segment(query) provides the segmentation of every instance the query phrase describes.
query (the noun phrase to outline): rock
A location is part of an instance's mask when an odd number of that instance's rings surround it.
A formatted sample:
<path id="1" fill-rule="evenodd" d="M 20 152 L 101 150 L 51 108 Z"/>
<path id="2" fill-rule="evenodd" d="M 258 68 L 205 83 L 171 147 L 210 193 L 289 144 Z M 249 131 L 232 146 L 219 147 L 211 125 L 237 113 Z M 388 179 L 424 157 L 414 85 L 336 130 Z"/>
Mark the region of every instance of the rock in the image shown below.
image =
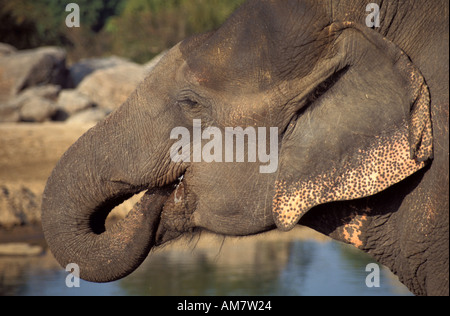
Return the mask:
<path id="1" fill-rule="evenodd" d="M 98 69 L 82 79 L 84 80 L 78 85 L 77 90 L 83 93 L 96 103 L 98 107 L 113 110 L 117 108 L 124 103 L 137 87 L 153 69 L 156 65 L 165 55 L 168 51 L 164 51 L 150 61 L 143 65 L 140 65 L 118 57 L 113 57 L 102 59 L 94 59 L 86 60 L 79 65 L 71 67 L 71 71 L 75 72 L 77 68 L 88 70 L 93 68 Z"/>
<path id="2" fill-rule="evenodd" d="M 36 256 L 42 254 L 44 250 L 41 246 L 36 245 L 32 245 L 25 243 L 8 243 L 4 244 L 0 244 L 0 256 Z"/>
<path id="3" fill-rule="evenodd" d="M 59 94 L 58 105 L 58 109 L 64 112 L 67 116 L 71 116 L 75 113 L 85 110 L 94 106 L 94 104 L 87 96 L 80 92 L 76 90 L 64 90 Z"/>
<path id="4" fill-rule="evenodd" d="M 71 124 L 81 124 L 96 123 L 104 119 L 111 111 L 106 109 L 98 108 L 91 108 L 86 110 L 85 110 L 75 114 L 69 118 L 66 122 L 66 123 Z"/>
<path id="5" fill-rule="evenodd" d="M 124 103 L 137 87 L 140 82 L 145 78 L 145 70 L 143 66 L 136 64 L 127 64 L 105 69 L 98 70 L 85 78 L 76 89 L 87 96 L 96 103 L 98 107 L 110 110 L 114 110 Z"/>
<path id="6" fill-rule="evenodd" d="M 20 110 L 20 117 L 21 121 L 26 122 L 36 122 L 41 123 L 50 120 L 57 110 L 57 106 L 56 103 L 44 98 L 37 97 L 32 99 L 27 100 L 22 106 Z"/>
<path id="7" fill-rule="evenodd" d="M 49 120 L 66 121 L 72 116 L 77 115 L 69 122 L 97 122 L 102 119 L 113 110 L 123 104 L 167 52 L 162 53 L 144 65 L 140 65 L 123 58 L 115 57 L 85 59 L 73 65 L 70 69 L 70 77 L 65 66 L 65 51 L 54 47 L 46 47 L 33 50 L 15 51 L 13 47 L 0 46 L 5 53 L 0 56 L 0 122 L 41 122 Z M 67 81 L 72 81 L 76 84 L 80 83 L 76 89 L 60 90 L 67 87 Z M 95 106 L 104 110 L 88 110 Z"/>
<path id="8" fill-rule="evenodd" d="M 67 85 L 68 71 L 66 68 L 66 53 L 63 49 L 54 47 L 45 47 L 37 49 L 18 51 L 15 53 L 10 53 L 6 55 L 0 56 L 0 104 L 8 102 L 22 91 L 31 87 L 52 84 L 64 87 Z"/>
<path id="9" fill-rule="evenodd" d="M 17 122 L 21 121 L 30 122 L 43 122 L 51 119 L 56 112 L 57 108 L 55 102 L 61 89 L 59 86 L 51 85 L 45 85 L 47 86 L 33 87 L 24 91 L 12 100 L 0 106 L 0 122 Z"/>
<path id="10" fill-rule="evenodd" d="M 79 85 L 83 80 L 86 77 L 97 70 L 111 68 L 122 65 L 129 65 L 134 63 L 126 59 L 120 57 L 114 56 L 105 58 L 93 58 L 83 59 L 78 62 L 74 64 L 70 67 L 70 76 L 73 83 L 75 87 Z"/>
<path id="11" fill-rule="evenodd" d="M 48 84 L 50 85 L 45 85 L 34 87 L 32 87 L 22 92 L 19 96 L 19 98 L 23 98 L 30 99 L 37 97 L 48 99 L 52 101 L 56 101 L 61 91 L 61 86 Z"/>
<path id="12" fill-rule="evenodd" d="M 4 56 L 12 54 L 16 52 L 17 51 L 16 48 L 8 44 L 4 43 L 0 43 L 0 56 Z"/>

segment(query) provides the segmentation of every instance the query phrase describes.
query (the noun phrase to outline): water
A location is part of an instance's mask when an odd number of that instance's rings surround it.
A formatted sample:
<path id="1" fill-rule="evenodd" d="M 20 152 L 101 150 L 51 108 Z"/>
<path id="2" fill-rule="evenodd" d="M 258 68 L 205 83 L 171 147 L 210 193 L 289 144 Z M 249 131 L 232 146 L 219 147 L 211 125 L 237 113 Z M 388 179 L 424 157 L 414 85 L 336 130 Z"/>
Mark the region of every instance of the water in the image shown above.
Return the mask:
<path id="1" fill-rule="evenodd" d="M 380 287 L 366 287 L 366 278 L 370 272 L 365 271 L 367 264 L 375 262 L 372 258 L 350 246 L 323 238 L 319 239 L 294 235 L 287 238 L 272 234 L 269 238 L 260 237 L 237 239 L 226 239 L 210 236 L 181 242 L 152 253 L 142 266 L 127 278 L 107 284 L 97 284 L 81 281 L 79 288 L 69 288 L 65 285 L 68 273 L 59 267 L 50 255 L 30 258 L 0 258 L 0 295 L 65 295 L 69 296 L 86 295 L 152 295 L 209 295 L 293 295 L 297 296 L 318 295 L 412 295 L 387 269 L 380 267 Z"/>

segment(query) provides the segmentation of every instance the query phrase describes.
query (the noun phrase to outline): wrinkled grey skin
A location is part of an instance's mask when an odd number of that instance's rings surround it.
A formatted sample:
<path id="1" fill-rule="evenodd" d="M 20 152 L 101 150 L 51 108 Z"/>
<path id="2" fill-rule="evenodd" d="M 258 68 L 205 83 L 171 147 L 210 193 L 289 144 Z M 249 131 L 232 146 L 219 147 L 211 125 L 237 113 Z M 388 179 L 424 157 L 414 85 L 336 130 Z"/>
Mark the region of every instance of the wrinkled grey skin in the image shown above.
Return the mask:
<path id="1" fill-rule="evenodd" d="M 417 295 L 448 294 L 448 5 L 447 1 L 383 1 L 380 6 L 381 28 L 371 29 L 365 26 L 367 1 L 248 1 L 217 31 L 187 39 L 172 49 L 123 106 L 84 135 L 66 152 L 48 180 L 43 199 L 42 224 L 50 249 L 63 266 L 71 262 L 79 264 L 82 279 L 99 282 L 116 280 L 132 272 L 145 258 L 151 248 L 200 228 L 224 235 L 250 235 L 277 228 L 287 230 L 297 223 L 311 227 L 338 240 L 350 243 L 369 253 L 392 270 Z M 201 119 L 204 127 L 278 127 L 279 163 L 276 173 L 260 174 L 260 163 L 173 163 L 168 152 L 176 141 L 169 138 L 172 128 L 181 126 L 192 130 L 193 119 Z M 133 194 L 148 189 L 147 193 L 126 219 L 106 231 L 103 222 L 111 208 Z M 376 152 L 383 158 L 385 143 L 394 145 L 393 161 L 404 167 L 383 169 L 377 175 L 387 180 L 364 185 L 373 175 L 372 167 L 383 166 L 383 162 L 364 154 Z M 391 136 L 403 129 L 409 136 L 411 156 L 400 156 L 403 147 Z M 419 128 L 432 115 L 434 153 L 421 150 L 430 145 L 431 134 Z M 418 79 L 429 91 L 431 102 L 422 94 L 414 93 Z M 419 104 L 424 105 L 418 119 L 413 118 Z M 289 207 L 289 197 L 298 203 Z M 303 188 L 299 193 L 286 188 Z"/>

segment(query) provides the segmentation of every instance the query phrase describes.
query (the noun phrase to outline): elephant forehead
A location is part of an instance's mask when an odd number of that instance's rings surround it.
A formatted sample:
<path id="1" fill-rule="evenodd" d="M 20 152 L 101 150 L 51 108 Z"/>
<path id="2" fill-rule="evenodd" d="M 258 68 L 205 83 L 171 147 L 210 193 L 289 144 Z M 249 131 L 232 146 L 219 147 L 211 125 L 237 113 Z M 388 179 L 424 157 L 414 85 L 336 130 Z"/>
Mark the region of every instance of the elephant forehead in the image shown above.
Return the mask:
<path id="1" fill-rule="evenodd" d="M 246 92 L 251 92 L 252 87 L 266 87 L 272 83 L 274 71 L 273 64 L 270 60 L 270 55 L 274 53 L 267 37 L 269 35 L 256 28 L 238 28 L 231 22 L 209 36 L 203 36 L 186 40 L 181 47 L 183 55 L 189 67 L 193 81 L 212 89 L 217 90 L 238 89 L 242 86 Z"/>
<path id="2" fill-rule="evenodd" d="M 270 89 L 274 85 L 272 71 L 264 66 L 265 62 L 260 62 L 255 59 L 239 56 L 234 57 L 230 56 L 226 56 L 226 53 L 217 53 L 206 56 L 198 56 L 191 60 L 186 60 L 189 67 L 187 74 L 188 80 L 193 83 L 215 91 L 226 92 L 232 92 L 235 96 L 236 94 L 243 95 L 250 94 Z M 216 50 L 220 51 L 220 47 Z"/>

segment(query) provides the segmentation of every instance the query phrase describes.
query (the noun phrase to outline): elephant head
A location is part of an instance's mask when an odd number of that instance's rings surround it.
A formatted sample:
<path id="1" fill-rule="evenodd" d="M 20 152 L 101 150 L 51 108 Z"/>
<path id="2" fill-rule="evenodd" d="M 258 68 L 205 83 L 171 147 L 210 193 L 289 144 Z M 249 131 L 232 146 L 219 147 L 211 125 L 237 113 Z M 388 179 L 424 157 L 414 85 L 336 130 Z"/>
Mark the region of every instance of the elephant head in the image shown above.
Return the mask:
<path id="1" fill-rule="evenodd" d="M 43 197 L 42 224 L 50 249 L 61 264 L 78 263 L 82 279 L 99 282 L 113 281 L 130 273 L 144 260 L 151 248 L 199 228 L 226 235 L 250 235 L 278 228 L 285 231 L 293 228 L 313 207 L 335 201 L 353 200 L 374 195 L 403 180 L 426 166 L 433 153 L 429 92 L 423 76 L 401 49 L 374 30 L 353 22 L 334 21 L 323 8 L 312 1 L 287 1 L 282 7 L 271 1 L 247 1 L 219 30 L 189 38 L 172 48 L 140 86 L 121 107 L 79 139 L 64 155 L 50 176 Z M 112 208 L 132 195 L 148 189 L 141 201 L 125 219 L 110 229 L 105 229 L 105 218 Z M 210 144 L 224 145 L 228 127 L 257 132 L 255 139 L 248 133 L 243 136 L 243 161 L 238 161 L 237 156 L 227 160 L 227 148 Z M 258 153 L 277 152 L 276 161 L 263 161 Z M 179 147 L 180 135 L 173 131 L 188 131 L 190 138 Z M 356 245 L 361 242 L 356 234 L 346 240 Z M 271 163 L 276 167 L 260 172 Z M 182 159 L 173 159 L 175 153 Z"/>

